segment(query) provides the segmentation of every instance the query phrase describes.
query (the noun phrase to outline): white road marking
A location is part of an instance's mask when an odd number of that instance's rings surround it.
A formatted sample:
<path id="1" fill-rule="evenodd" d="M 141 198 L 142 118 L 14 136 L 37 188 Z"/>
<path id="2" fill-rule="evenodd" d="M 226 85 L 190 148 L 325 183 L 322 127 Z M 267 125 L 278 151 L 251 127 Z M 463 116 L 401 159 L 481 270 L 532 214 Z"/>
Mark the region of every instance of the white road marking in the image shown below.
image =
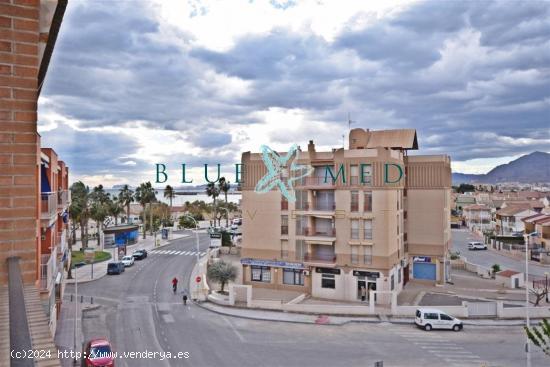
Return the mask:
<path id="1" fill-rule="evenodd" d="M 225 317 L 226 316 L 221 316 L 228 325 L 229 323 L 229 325 L 233 331 L 237 336 L 242 343 L 246 342 L 244 337 L 243 336 L 235 327 L 230 321 L 230 320 Z"/>

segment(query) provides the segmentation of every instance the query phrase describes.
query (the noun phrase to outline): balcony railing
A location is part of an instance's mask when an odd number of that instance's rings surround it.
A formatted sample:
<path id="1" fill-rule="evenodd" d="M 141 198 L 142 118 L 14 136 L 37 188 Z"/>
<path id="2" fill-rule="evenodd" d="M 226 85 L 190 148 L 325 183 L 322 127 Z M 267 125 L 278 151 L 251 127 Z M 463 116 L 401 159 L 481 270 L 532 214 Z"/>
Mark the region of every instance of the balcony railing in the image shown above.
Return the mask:
<path id="1" fill-rule="evenodd" d="M 335 237 L 336 233 L 335 228 L 321 229 L 323 228 L 307 228 L 306 235 L 308 236 L 329 237 Z"/>
<path id="2" fill-rule="evenodd" d="M 53 282 L 54 273 L 56 256 L 56 250 L 54 249 L 51 254 L 47 254 L 41 255 L 40 272 L 40 290 L 49 290 Z"/>
<path id="3" fill-rule="evenodd" d="M 295 205 L 295 209 L 298 210 L 309 210 L 310 206 L 309 202 L 304 202 L 296 201 Z"/>
<path id="4" fill-rule="evenodd" d="M 325 183 L 325 178 L 324 176 L 320 177 L 311 176 L 307 177 L 306 177 L 301 180 L 296 182 L 297 186 L 316 186 L 333 187 L 334 185 L 333 181 L 331 177 L 327 177 L 327 178 Z"/>
<path id="5" fill-rule="evenodd" d="M 56 243 L 59 247 L 62 254 L 65 250 L 67 245 L 66 236 L 66 232 L 64 231 L 60 232 L 57 232 L 56 239 Z"/>
<path id="6" fill-rule="evenodd" d="M 334 211 L 335 209 L 335 203 L 333 202 L 314 202 L 313 210 L 322 211 Z"/>
<path id="7" fill-rule="evenodd" d="M 67 205 L 67 204 L 70 200 L 70 191 L 68 190 L 57 191 L 58 195 L 58 206 L 62 207 Z"/>
<path id="8" fill-rule="evenodd" d="M 49 192 L 45 193 L 41 193 L 41 215 L 42 219 L 49 219 L 57 214 L 57 198 L 54 192 Z"/>
<path id="9" fill-rule="evenodd" d="M 337 258 L 336 254 L 332 254 L 328 255 L 329 254 L 306 253 L 304 257 L 304 262 L 317 263 L 321 263 L 332 264 L 336 263 Z"/>

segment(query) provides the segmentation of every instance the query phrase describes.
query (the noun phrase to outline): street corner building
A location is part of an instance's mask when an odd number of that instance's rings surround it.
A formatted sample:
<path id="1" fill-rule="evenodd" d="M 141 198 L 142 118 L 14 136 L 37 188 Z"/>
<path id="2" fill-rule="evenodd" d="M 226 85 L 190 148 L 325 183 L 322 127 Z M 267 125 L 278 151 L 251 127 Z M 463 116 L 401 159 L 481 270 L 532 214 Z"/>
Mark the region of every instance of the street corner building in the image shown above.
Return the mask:
<path id="1" fill-rule="evenodd" d="M 306 151 L 299 150 L 297 163 L 312 166 L 314 173 L 294 182 L 296 200 L 292 202 L 286 200 L 276 187 L 266 193 L 255 192 L 255 185 L 267 172 L 260 153 L 242 153 L 243 174 L 242 195 L 243 229 L 242 253 L 243 283 L 257 287 L 304 292 L 318 298 L 355 301 L 373 296 L 376 303 L 390 303 L 392 294 L 397 295 L 410 279 L 444 284 L 450 271 L 447 255 L 450 240 L 451 178 L 450 157 L 446 155 L 409 155 L 409 151 L 418 149 L 416 130 L 409 129 L 372 131 L 354 128 L 349 135 L 349 149 L 341 148 L 326 152 L 316 151 L 314 142 L 310 141 Z"/>
<path id="2" fill-rule="evenodd" d="M 19 365 L 55 366 L 59 364 L 53 339 L 63 290 L 63 269 L 68 263 L 69 256 L 66 243 L 69 198 L 68 185 L 68 168 L 52 149 L 41 148 L 40 136 L 37 131 L 37 103 L 64 14 L 67 2 L 52 0 L 9 0 L 0 2 L 0 351 L 0 366 Z M 51 350 L 51 356 L 40 360 L 22 360 L 10 355 L 10 351 L 32 350 Z"/>

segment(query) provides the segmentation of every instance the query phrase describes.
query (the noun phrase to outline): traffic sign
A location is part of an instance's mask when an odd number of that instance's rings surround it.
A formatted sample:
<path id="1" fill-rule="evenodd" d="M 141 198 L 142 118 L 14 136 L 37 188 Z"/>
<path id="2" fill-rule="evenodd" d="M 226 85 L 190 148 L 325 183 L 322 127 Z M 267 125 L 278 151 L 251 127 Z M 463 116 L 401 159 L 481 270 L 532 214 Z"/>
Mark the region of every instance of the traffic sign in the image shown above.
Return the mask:
<path id="1" fill-rule="evenodd" d="M 200 278 L 202 277 L 198 276 L 195 278 L 196 283 L 200 283 L 202 279 Z"/>

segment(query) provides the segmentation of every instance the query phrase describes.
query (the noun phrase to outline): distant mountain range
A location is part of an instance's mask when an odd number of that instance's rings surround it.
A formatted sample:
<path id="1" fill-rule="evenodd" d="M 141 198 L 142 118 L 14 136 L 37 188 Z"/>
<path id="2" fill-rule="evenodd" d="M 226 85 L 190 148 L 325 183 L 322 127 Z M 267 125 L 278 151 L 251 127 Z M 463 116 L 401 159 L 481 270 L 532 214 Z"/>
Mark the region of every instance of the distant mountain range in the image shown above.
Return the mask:
<path id="1" fill-rule="evenodd" d="M 453 184 L 468 183 L 488 183 L 517 182 L 525 183 L 546 182 L 550 182 L 550 154 L 537 151 L 521 157 L 506 164 L 500 165 L 494 168 L 486 174 L 466 174 L 453 172 L 452 177 Z"/>

